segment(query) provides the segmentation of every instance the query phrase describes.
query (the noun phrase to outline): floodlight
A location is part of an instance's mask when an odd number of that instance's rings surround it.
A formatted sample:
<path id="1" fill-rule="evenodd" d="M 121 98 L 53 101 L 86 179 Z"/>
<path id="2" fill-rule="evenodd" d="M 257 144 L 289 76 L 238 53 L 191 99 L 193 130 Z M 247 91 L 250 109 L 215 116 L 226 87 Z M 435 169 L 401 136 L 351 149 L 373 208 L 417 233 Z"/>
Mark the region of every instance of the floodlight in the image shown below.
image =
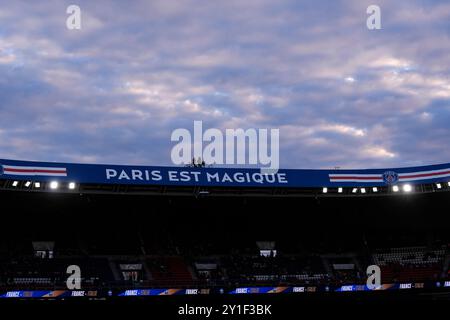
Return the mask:
<path id="1" fill-rule="evenodd" d="M 411 192 L 412 190 L 412 186 L 409 184 L 407 184 L 403 186 L 403 191 L 406 192 Z"/>

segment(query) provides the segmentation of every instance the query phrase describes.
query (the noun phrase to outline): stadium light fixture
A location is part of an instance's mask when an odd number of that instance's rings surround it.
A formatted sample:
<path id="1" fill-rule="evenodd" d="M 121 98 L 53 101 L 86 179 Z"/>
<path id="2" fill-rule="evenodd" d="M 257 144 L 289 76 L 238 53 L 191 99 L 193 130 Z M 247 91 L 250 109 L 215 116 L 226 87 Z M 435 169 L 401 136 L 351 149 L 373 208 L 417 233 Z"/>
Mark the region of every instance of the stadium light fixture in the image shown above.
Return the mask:
<path id="1" fill-rule="evenodd" d="M 352 193 L 357 193 L 358 189 L 357 188 L 353 188 Z"/>
<path id="2" fill-rule="evenodd" d="M 437 183 L 436 185 L 437 189 L 441 189 L 442 187 L 441 183 Z"/>
<path id="3" fill-rule="evenodd" d="M 70 190 L 74 190 L 76 186 L 77 185 L 73 182 L 71 182 L 68 184 L 68 187 Z"/>
<path id="4" fill-rule="evenodd" d="M 343 188 L 341 187 L 338 188 L 338 193 L 343 193 Z M 449 183 L 450 185 L 450 182 Z"/>
<path id="5" fill-rule="evenodd" d="M 450 181 L 447 183 L 450 188 Z"/>
<path id="6" fill-rule="evenodd" d="M 50 189 L 54 190 L 58 189 L 58 182 L 56 181 L 52 181 L 50 184 Z"/>
<path id="7" fill-rule="evenodd" d="M 328 188 L 324 187 L 322 191 L 324 194 L 328 193 Z"/>
<path id="8" fill-rule="evenodd" d="M 377 187 L 373 187 L 372 190 L 375 194 L 376 193 L 378 192 L 378 188 Z"/>
<path id="9" fill-rule="evenodd" d="M 13 181 L 12 185 L 13 187 L 17 187 L 19 183 L 19 181 Z"/>
<path id="10" fill-rule="evenodd" d="M 366 189 L 365 188 L 361 188 L 361 193 L 364 194 L 366 193 Z"/>
<path id="11" fill-rule="evenodd" d="M 28 187 L 26 188 L 30 187 L 31 183 L 31 181 L 26 181 L 25 183 L 25 187 Z"/>
<path id="12" fill-rule="evenodd" d="M 35 188 L 40 188 L 41 186 L 40 182 L 35 182 L 34 185 Z"/>
<path id="13" fill-rule="evenodd" d="M 403 187 L 403 191 L 406 192 L 411 192 L 412 190 L 412 186 L 409 184 L 405 184 Z"/>
<path id="14" fill-rule="evenodd" d="M 398 192 L 399 191 L 399 187 L 396 185 L 394 185 L 392 189 L 394 192 Z"/>

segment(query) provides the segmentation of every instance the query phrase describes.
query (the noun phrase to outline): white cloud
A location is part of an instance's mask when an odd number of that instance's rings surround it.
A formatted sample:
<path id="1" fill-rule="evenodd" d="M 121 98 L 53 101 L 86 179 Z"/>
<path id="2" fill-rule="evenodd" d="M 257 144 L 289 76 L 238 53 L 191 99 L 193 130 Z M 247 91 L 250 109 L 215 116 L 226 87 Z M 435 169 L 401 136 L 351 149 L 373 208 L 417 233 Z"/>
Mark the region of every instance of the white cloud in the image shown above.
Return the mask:
<path id="1" fill-rule="evenodd" d="M 366 136 L 366 130 L 357 128 L 351 126 L 340 124 L 324 124 L 326 125 L 321 125 L 315 130 L 320 131 L 325 131 L 334 132 L 340 134 L 349 135 L 355 137 L 362 137 Z"/>
<path id="2" fill-rule="evenodd" d="M 346 77 L 344 78 L 345 82 L 350 83 L 354 83 L 356 81 L 355 78 L 351 77 Z"/>
<path id="3" fill-rule="evenodd" d="M 363 154 L 369 157 L 370 158 L 392 158 L 396 157 L 396 154 L 385 149 L 386 148 L 374 146 L 369 146 L 371 147 L 367 147 L 363 150 Z"/>

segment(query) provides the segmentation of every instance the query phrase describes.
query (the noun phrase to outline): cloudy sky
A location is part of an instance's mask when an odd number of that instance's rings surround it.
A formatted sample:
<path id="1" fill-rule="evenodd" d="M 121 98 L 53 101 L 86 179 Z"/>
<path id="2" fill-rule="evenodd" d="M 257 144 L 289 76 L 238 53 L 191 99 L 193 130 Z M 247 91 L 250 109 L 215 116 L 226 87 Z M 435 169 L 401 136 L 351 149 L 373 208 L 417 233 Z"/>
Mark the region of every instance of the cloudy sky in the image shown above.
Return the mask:
<path id="1" fill-rule="evenodd" d="M 193 128 L 193 120 L 202 120 L 205 128 L 280 128 L 280 166 L 289 168 L 370 167 L 406 166 L 450 162 L 450 2 L 433 0 L 358 0 L 312 1 L 235 0 L 63 1 L 0 1 L 0 158 L 52 161 L 170 165 L 171 133 L 176 128 Z M 71 3 L 81 7 L 82 30 L 66 29 L 66 9 Z M 372 4 L 381 6 L 382 30 L 368 30 L 366 8 Z"/>

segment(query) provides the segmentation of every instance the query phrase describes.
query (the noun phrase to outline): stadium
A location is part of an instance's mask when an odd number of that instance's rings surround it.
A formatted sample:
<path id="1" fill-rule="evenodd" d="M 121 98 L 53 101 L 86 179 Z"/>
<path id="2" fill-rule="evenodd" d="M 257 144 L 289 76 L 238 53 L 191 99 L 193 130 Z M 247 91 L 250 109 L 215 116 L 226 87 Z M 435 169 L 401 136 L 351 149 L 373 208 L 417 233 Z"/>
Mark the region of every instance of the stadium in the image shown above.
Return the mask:
<path id="1" fill-rule="evenodd" d="M 450 221 L 446 212 L 450 202 L 450 164 L 416 167 L 361 170 L 280 170 L 271 177 L 252 179 L 261 175 L 257 169 L 243 169 L 192 167 L 164 167 L 59 163 L 0 160 L 0 194 L 3 216 L 0 249 L 0 300 L 128 299 L 135 297 L 151 300 L 155 296 L 276 296 L 284 297 L 361 294 L 366 295 L 401 293 L 447 296 L 450 291 Z M 374 265 L 381 268 L 381 285 L 373 289 L 368 286 L 367 268 Z M 80 273 L 74 278 L 79 285 L 71 288 L 69 266 L 76 266 Z M 220 176 L 239 177 L 225 180 L 213 178 Z"/>
<path id="2" fill-rule="evenodd" d="M 32 312 L 32 316 L 56 314 L 60 319 L 80 310 L 82 319 L 93 315 L 77 305 L 105 306 L 100 315 L 122 305 L 125 319 L 137 315 L 137 307 L 144 307 L 140 317 L 159 316 L 185 319 L 224 318 L 235 315 L 268 318 L 286 312 L 288 316 L 321 318 L 321 312 L 344 317 L 389 316 L 394 308 L 406 319 L 423 302 L 432 302 L 426 309 L 426 318 L 436 318 L 434 305 L 450 302 L 450 147 L 450 11 L 450 0 L 360 1 L 177 0 L 16 1 L 0 6 L 0 310 L 14 318 L 29 306 L 51 306 L 51 312 Z M 13 305 L 12 313 L 4 312 L 4 305 Z M 59 313 L 58 306 L 72 307 Z M 385 304 L 394 307 L 382 313 Z"/>

